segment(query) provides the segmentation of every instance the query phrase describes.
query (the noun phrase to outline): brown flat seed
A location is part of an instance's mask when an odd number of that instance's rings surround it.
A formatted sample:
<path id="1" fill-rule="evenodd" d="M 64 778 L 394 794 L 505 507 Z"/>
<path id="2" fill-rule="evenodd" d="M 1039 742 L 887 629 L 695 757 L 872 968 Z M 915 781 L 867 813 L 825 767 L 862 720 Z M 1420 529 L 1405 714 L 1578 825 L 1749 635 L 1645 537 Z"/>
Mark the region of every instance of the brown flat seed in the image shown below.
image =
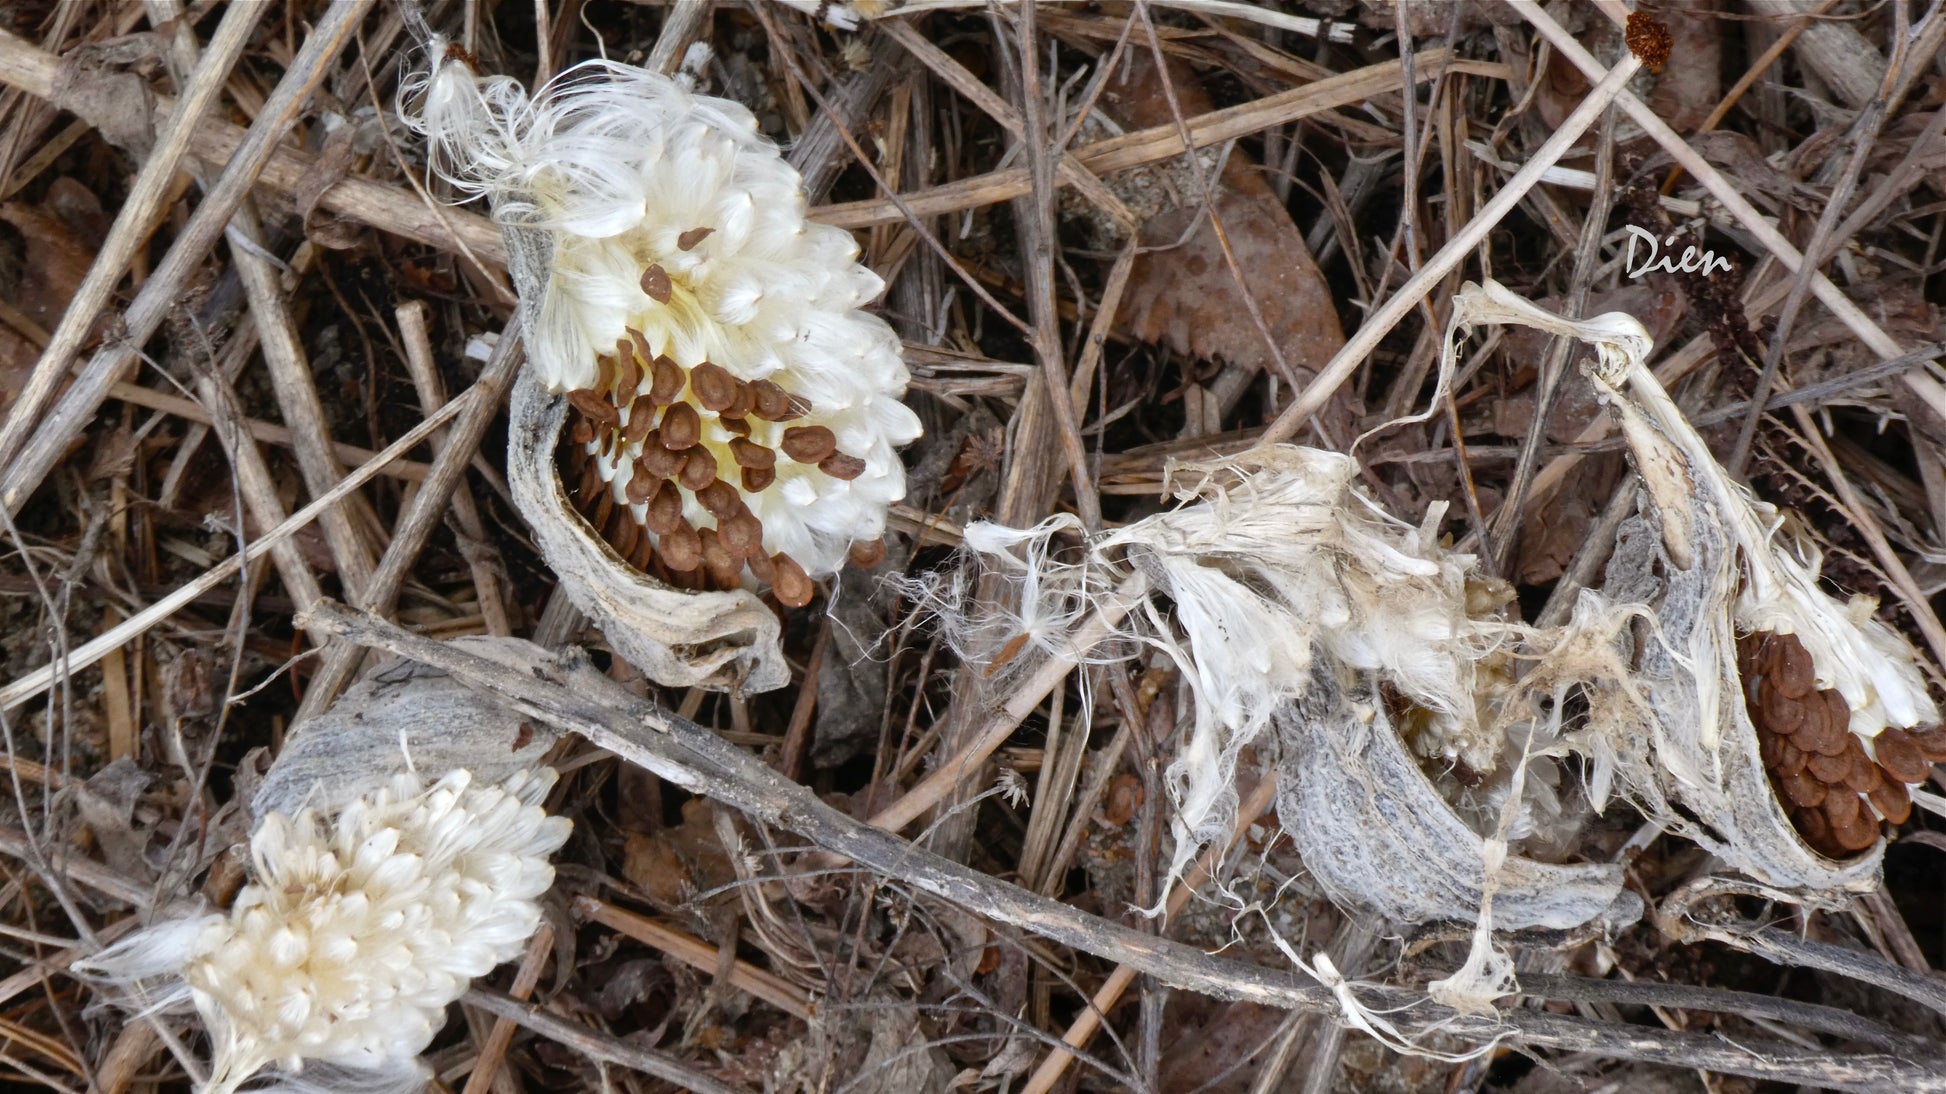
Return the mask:
<path id="1" fill-rule="evenodd" d="M 663 446 L 657 432 L 652 431 L 646 439 L 636 465 L 642 474 L 653 480 L 662 480 L 672 478 L 678 473 L 684 462 L 684 451 L 673 451 Z"/>
<path id="2" fill-rule="evenodd" d="M 801 566 L 788 555 L 780 552 L 770 558 L 771 577 L 770 582 L 779 601 L 789 608 L 802 608 L 810 602 L 815 594 L 815 586 Z"/>
<path id="3" fill-rule="evenodd" d="M 717 466 L 715 456 L 705 446 L 695 445 L 686 451 L 678 479 L 681 485 L 693 491 L 699 491 L 717 481 Z"/>
<path id="4" fill-rule="evenodd" d="M 641 526 L 636 523 L 630 510 L 625 506 L 617 505 L 609 518 L 605 537 L 617 555 L 625 559 L 633 551 L 642 532 Z"/>
<path id="5" fill-rule="evenodd" d="M 829 428 L 822 426 L 802 426 L 785 429 L 779 448 L 788 456 L 799 463 L 817 464 L 836 450 L 836 437 Z"/>
<path id="6" fill-rule="evenodd" d="M 1760 631 L 1736 638 L 1737 665 L 1740 677 L 1747 681 L 1752 677 L 1760 674 L 1759 664 L 1762 645 L 1762 639 Z"/>
<path id="7" fill-rule="evenodd" d="M 1946 762 L 1946 729 L 1939 726 L 1919 726 L 1907 731 L 1928 761 L 1932 763 Z"/>
<path id="8" fill-rule="evenodd" d="M 1834 728 L 1844 731 L 1849 731 L 1851 711 L 1841 692 L 1834 688 L 1819 690 L 1815 696 L 1823 701 L 1827 709 L 1827 716 Z"/>
<path id="9" fill-rule="evenodd" d="M 588 522 L 597 531 L 605 528 L 614 508 L 614 497 L 605 482 L 594 498 L 594 505 L 588 512 Z"/>
<path id="10" fill-rule="evenodd" d="M 1869 796 L 1872 803 L 1885 820 L 1895 825 L 1903 824 L 1910 816 L 1912 805 L 1910 795 L 1905 784 L 1894 779 L 1885 779 Z"/>
<path id="11" fill-rule="evenodd" d="M 1878 734 L 1873 743 L 1878 765 L 1900 783 L 1920 783 L 1928 777 L 1931 767 L 1916 740 L 1902 729 L 1888 726 Z"/>
<path id="12" fill-rule="evenodd" d="M 1831 725 L 1826 707 L 1814 698 L 1806 702 L 1799 702 L 1786 699 L 1779 701 L 1797 709 L 1797 729 L 1790 735 L 1793 745 L 1808 753 L 1835 754 L 1842 749 L 1842 729 Z"/>
<path id="13" fill-rule="evenodd" d="M 630 505 L 640 505 L 645 504 L 653 497 L 662 480 L 640 472 L 638 468 L 631 468 L 631 474 L 625 489 L 625 495 Z"/>
<path id="14" fill-rule="evenodd" d="M 1828 746 L 1831 736 L 1829 729 L 1820 718 L 1805 718 L 1798 732 L 1787 738 L 1797 748 L 1807 754 L 1821 754 L 1823 747 Z"/>
<path id="15" fill-rule="evenodd" d="M 865 460 L 840 452 L 834 452 L 819 462 L 820 470 L 833 478 L 845 481 L 853 480 L 863 473 L 867 466 Z"/>
<path id="16" fill-rule="evenodd" d="M 1780 764 L 1782 745 L 1788 742 L 1788 738 L 1781 737 L 1771 732 L 1759 722 L 1757 726 L 1761 760 L 1767 769 L 1776 770 Z"/>
<path id="17" fill-rule="evenodd" d="M 700 439 L 700 419 L 694 407 L 685 402 L 678 402 L 669 407 L 660 426 L 663 446 L 673 451 L 680 451 L 696 445 Z"/>
<path id="18" fill-rule="evenodd" d="M 1773 634 L 1769 641 L 1769 651 L 1773 667 L 1765 674 L 1786 696 L 1796 699 L 1803 698 L 1815 689 L 1815 669 L 1810 654 L 1794 635 Z"/>
<path id="19" fill-rule="evenodd" d="M 1820 807 L 1835 831 L 1854 821 L 1860 812 L 1861 800 L 1856 793 L 1835 786 L 1822 803 Z"/>
<path id="20" fill-rule="evenodd" d="M 1778 690 L 1767 682 L 1760 692 L 1757 715 L 1769 729 L 1782 735 L 1795 737 L 1799 732 L 1804 730 L 1807 711 L 1805 705 L 1786 697 Z M 1819 739 L 1822 735 L 1820 728 L 1813 725 L 1812 739 Z"/>
<path id="21" fill-rule="evenodd" d="M 585 511 L 591 509 L 596 498 L 605 485 L 600 476 L 598 467 L 593 459 L 582 459 L 581 464 L 581 472 L 574 499 L 576 507 Z"/>
<path id="22" fill-rule="evenodd" d="M 1860 807 L 1847 824 L 1833 824 L 1833 840 L 1848 852 L 1862 852 L 1872 847 L 1879 835 L 1879 826 L 1876 818 Z"/>
<path id="23" fill-rule="evenodd" d="M 865 570 L 874 569 L 883 562 L 886 555 L 886 546 L 883 539 L 855 540 L 850 546 L 848 552 L 848 560 L 852 565 Z"/>
<path id="24" fill-rule="evenodd" d="M 683 500 L 680 491 L 674 483 L 664 480 L 649 501 L 645 522 L 646 526 L 658 536 L 667 536 L 682 522 Z"/>
<path id="25" fill-rule="evenodd" d="M 626 328 L 626 333 L 631 342 L 635 354 L 646 375 L 656 357 L 642 332 L 633 328 Z"/>
<path id="26" fill-rule="evenodd" d="M 744 490 L 749 493 L 758 493 L 768 488 L 775 481 L 776 475 L 774 468 L 746 468 L 741 470 L 741 479 Z"/>
<path id="27" fill-rule="evenodd" d="M 719 533 L 724 544 L 740 561 L 756 557 L 762 557 L 762 542 L 763 528 L 761 522 L 752 514 L 745 510 L 719 520 Z"/>
<path id="28" fill-rule="evenodd" d="M 769 558 L 760 547 L 746 558 L 746 564 L 752 575 L 759 581 L 766 584 L 770 584 L 774 576 L 774 569 Z"/>
<path id="29" fill-rule="evenodd" d="M 734 438 L 728 443 L 733 459 L 741 468 L 767 468 L 775 465 L 776 454 L 773 450 L 744 438 Z"/>
<path id="30" fill-rule="evenodd" d="M 668 304 L 672 296 L 672 283 L 666 270 L 660 264 L 650 264 L 643 272 L 641 278 L 641 290 L 659 304 Z"/>
<path id="31" fill-rule="evenodd" d="M 648 573 L 654 564 L 656 556 L 656 537 L 645 532 L 640 536 L 634 549 L 628 559 L 629 564 L 638 571 Z"/>
<path id="32" fill-rule="evenodd" d="M 651 402 L 658 406 L 668 406 L 676 401 L 686 381 L 683 369 L 673 360 L 665 355 L 655 357 L 651 363 L 650 370 L 651 389 L 649 395 Z"/>
<path id="33" fill-rule="evenodd" d="M 747 384 L 739 380 L 735 384 L 732 400 L 729 406 L 723 409 L 721 413 L 726 416 L 740 418 L 746 417 L 754 407 L 754 399 Z"/>
<path id="34" fill-rule="evenodd" d="M 753 406 L 752 413 L 757 417 L 770 421 L 784 421 L 799 417 L 808 412 L 809 406 L 805 401 L 794 397 L 773 381 L 767 380 L 756 380 L 749 385 Z"/>
<path id="35" fill-rule="evenodd" d="M 1801 807 L 1814 807 L 1821 804 L 1827 792 L 1827 786 L 1803 771 L 1781 780 L 1780 785 L 1783 795 L 1789 799 L 1791 803 Z"/>
<path id="36" fill-rule="evenodd" d="M 702 562 L 711 579 L 720 588 L 727 589 L 736 587 L 743 564 L 721 540 L 716 529 L 704 529 L 699 532 Z"/>
<path id="37" fill-rule="evenodd" d="M 679 516 L 672 530 L 660 537 L 658 547 L 660 556 L 668 567 L 679 574 L 693 572 L 701 562 L 701 539 L 695 528 Z"/>
<path id="38" fill-rule="evenodd" d="M 618 396 L 617 400 L 618 404 L 632 401 L 636 395 L 642 376 L 642 369 L 637 360 L 633 342 L 625 338 L 617 340 L 617 370 L 614 389 Z"/>
<path id="39" fill-rule="evenodd" d="M 715 231 L 710 227 L 697 227 L 681 233 L 677 238 L 677 245 L 679 250 L 686 252 L 691 250 Z"/>
<path id="40" fill-rule="evenodd" d="M 693 391 L 697 402 L 710 411 L 719 412 L 728 408 L 735 401 L 737 381 L 728 371 L 706 360 L 692 370 L 690 378 Z"/>
<path id="41" fill-rule="evenodd" d="M 721 479 L 716 479 L 700 488 L 696 489 L 697 500 L 715 517 L 722 519 L 744 509 L 742 501 L 734 486 Z"/>
<path id="42" fill-rule="evenodd" d="M 1846 786 L 1853 791 L 1863 794 L 1868 794 L 1884 781 L 1882 769 L 1877 764 L 1861 754 L 1855 758 L 1844 780 Z"/>
<path id="43" fill-rule="evenodd" d="M 1794 815 L 1793 819 L 1806 844 L 1829 857 L 1841 857 L 1842 849 L 1836 845 L 1832 837 L 1831 826 L 1821 809 L 1805 809 Z"/>
<path id="44" fill-rule="evenodd" d="M 589 389 L 579 389 L 566 394 L 570 404 L 590 420 L 599 432 L 615 429 L 619 426 L 619 415 L 615 406 L 605 395 Z"/>
<path id="45" fill-rule="evenodd" d="M 719 416 L 719 424 L 725 429 L 747 439 L 751 433 L 751 427 L 745 417 L 725 414 Z"/>
<path id="46" fill-rule="evenodd" d="M 1849 757 L 1842 754 L 1835 756 L 1829 756 L 1814 753 L 1808 754 L 1804 768 L 1821 781 L 1834 786 L 1841 785 L 1851 766 Z"/>
<path id="47" fill-rule="evenodd" d="M 570 439 L 577 448 L 583 448 L 594 440 L 594 425 L 584 417 L 578 415 L 571 426 Z"/>
<path id="48" fill-rule="evenodd" d="M 639 446 L 653 430 L 658 411 L 647 399 L 638 399 L 630 406 L 627 423 L 622 432 L 622 439 L 630 445 Z"/>
<path id="49" fill-rule="evenodd" d="M 1805 769 L 1808 755 L 1791 744 L 1788 739 L 1781 739 L 1778 750 L 1778 760 L 1771 768 L 1782 777 Z"/>

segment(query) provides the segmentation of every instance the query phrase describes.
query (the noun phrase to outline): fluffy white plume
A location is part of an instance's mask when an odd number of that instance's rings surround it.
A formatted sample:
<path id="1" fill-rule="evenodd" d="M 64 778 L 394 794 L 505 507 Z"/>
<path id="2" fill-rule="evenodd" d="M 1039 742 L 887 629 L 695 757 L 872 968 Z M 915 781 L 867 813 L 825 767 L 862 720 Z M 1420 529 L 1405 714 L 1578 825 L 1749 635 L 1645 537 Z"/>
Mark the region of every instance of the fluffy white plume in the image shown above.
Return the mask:
<path id="1" fill-rule="evenodd" d="M 1477 663 L 1517 634 L 1519 628 L 1469 611 L 1471 557 L 1447 552 L 1434 541 L 1439 511 L 1418 528 L 1387 515 L 1351 486 L 1357 467 L 1346 455 L 1292 446 L 1269 446 L 1214 463 L 1171 468 L 1177 497 L 1192 504 L 1136 522 L 1090 543 L 1082 561 L 1051 561 L 1048 540 L 1073 522 L 1053 520 L 1026 532 L 976 524 L 967 530 L 966 544 L 991 570 L 1019 586 L 1020 607 L 997 617 L 958 618 L 950 606 L 974 579 L 931 591 L 961 652 L 1000 660 L 1017 656 L 1024 637 L 1051 652 L 1061 649 L 1065 625 L 1108 592 L 1110 576 L 1133 568 L 1160 597 L 1143 600 L 1125 628 L 1125 637 L 1163 651 L 1182 670 L 1195 696 L 1193 726 L 1166 773 L 1176 840 L 1170 877 L 1179 876 L 1199 846 L 1226 833 L 1234 819 L 1236 759 L 1280 712 L 1316 686 L 1313 661 L 1322 656 L 1334 671 L 1366 674 L 1423 712 L 1411 743 L 1423 755 L 1483 772 L 1495 769 L 1506 738 L 1500 726 L 1488 725 L 1476 696 Z"/>
<path id="2" fill-rule="evenodd" d="M 452 771 L 432 783 L 402 773 L 329 815 L 306 808 L 292 817 L 274 812 L 262 818 L 251 839 L 253 875 L 227 915 L 209 915 L 157 925 L 106 950 L 86 968 L 124 982 L 165 975 L 183 984 L 211 1035 L 214 1059 L 207 1094 L 225 1094 L 268 1067 L 295 1074 L 311 1063 L 324 1064 L 335 1088 L 416 1085 L 417 1057 L 444 1021 L 446 1008 L 479 976 L 518 955 L 540 923 L 538 899 L 553 883 L 549 857 L 569 835 L 569 821 L 547 816 L 540 803 L 556 777 L 545 769 L 515 774 L 499 785 L 475 785 L 467 770 Z"/>

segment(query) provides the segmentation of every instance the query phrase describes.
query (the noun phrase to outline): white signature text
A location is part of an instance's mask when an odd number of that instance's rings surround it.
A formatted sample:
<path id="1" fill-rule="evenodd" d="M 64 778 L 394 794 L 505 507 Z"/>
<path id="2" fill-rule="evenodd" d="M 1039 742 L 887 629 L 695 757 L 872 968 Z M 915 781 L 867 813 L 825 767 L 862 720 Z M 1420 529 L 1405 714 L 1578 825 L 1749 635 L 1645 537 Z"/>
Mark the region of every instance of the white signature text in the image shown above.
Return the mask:
<path id="1" fill-rule="evenodd" d="M 1672 235 L 1659 243 L 1652 233 L 1634 225 L 1624 225 L 1630 236 L 1624 265 L 1629 278 L 1636 279 L 1658 270 L 1673 273 L 1687 273 L 1700 271 L 1707 276 L 1719 267 L 1726 272 L 1731 269 L 1731 262 L 1707 250 L 1698 253 L 1693 246 L 1685 246 L 1679 258 L 1674 262 L 1660 252 L 1661 243 L 1673 244 L 1678 236 Z M 1636 243 L 1638 239 L 1647 242 L 1647 257 L 1639 267 L 1635 265 Z"/>

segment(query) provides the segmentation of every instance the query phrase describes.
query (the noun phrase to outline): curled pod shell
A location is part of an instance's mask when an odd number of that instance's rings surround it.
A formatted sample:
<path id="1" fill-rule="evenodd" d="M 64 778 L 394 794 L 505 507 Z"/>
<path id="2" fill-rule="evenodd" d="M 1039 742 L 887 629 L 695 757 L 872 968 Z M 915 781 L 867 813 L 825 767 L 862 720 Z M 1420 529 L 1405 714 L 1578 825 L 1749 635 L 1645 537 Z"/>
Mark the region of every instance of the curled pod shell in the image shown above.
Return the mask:
<path id="1" fill-rule="evenodd" d="M 575 65 L 530 95 L 510 78 L 481 76 L 435 42 L 433 70 L 402 89 L 400 115 L 430 138 L 432 168 L 463 192 L 487 197 L 507 241 L 528 356 L 525 376 L 572 407 L 562 471 L 589 531 L 612 551 L 581 542 L 575 515 L 532 473 L 520 507 L 576 605 L 595 618 L 617 650 L 659 683 L 761 691 L 786 682 L 773 624 L 757 621 L 755 601 L 734 594 L 768 585 L 781 605 L 802 609 L 845 564 L 852 543 L 882 538 L 889 505 L 904 495 L 904 469 L 895 449 L 920 435 L 919 418 L 901 402 L 909 378 L 896 332 L 864 308 L 884 287 L 846 231 L 807 220 L 802 181 L 740 103 L 695 93 L 687 83 L 606 60 Z M 563 430 L 530 424 L 514 438 L 523 472 L 538 473 Z M 705 507 L 699 496 L 720 483 L 737 504 Z M 691 597 L 684 590 L 730 593 L 719 600 Z M 733 552 L 717 550 L 732 519 Z"/>
<path id="2" fill-rule="evenodd" d="M 1492 923 L 1502 929 L 1544 928 L 1567 929 L 1598 920 L 1617 927 L 1636 921 L 1642 913 L 1641 900 L 1625 888 L 1619 864 L 1558 865 L 1508 855 L 1496 863 L 1489 890 L 1487 841 L 1454 811 L 1405 747 L 1378 695 L 1347 693 L 1335 672 L 1320 663 L 1314 668 L 1312 689 L 1277 713 L 1274 724 L 1283 743 L 1277 816 L 1328 895 L 1342 908 L 1402 923 L 1475 920 L 1491 892 Z"/>
<path id="3" fill-rule="evenodd" d="M 1739 668 L 1733 605 L 1740 577 L 1737 562 L 1743 552 L 1728 530 L 1739 514 L 1727 514 L 1704 480 L 1721 470 L 1701 465 L 1616 388 L 1597 382 L 1612 411 L 1622 417 L 1634 465 L 1642 471 L 1648 503 L 1609 564 L 1610 580 L 1657 588 L 1652 602 L 1659 626 L 1641 637 L 1637 652 L 1637 685 L 1655 712 L 1654 728 L 1635 759 L 1642 788 L 1660 801 L 1656 810 L 1670 827 L 1706 847 L 1733 868 L 1774 886 L 1815 891 L 1874 886 L 1884 846 L 1881 840 L 1854 857 L 1836 858 L 1814 849 L 1792 823 L 1769 773 L 1772 767 L 1797 769 L 1798 736 L 1779 743 L 1778 765 L 1766 764 L 1764 744 L 1751 715 Z"/>
<path id="4" fill-rule="evenodd" d="M 487 699 L 434 668 L 401 659 L 390 659 L 373 666 L 324 713 L 297 723 L 251 799 L 251 812 L 257 819 L 274 812 L 292 816 L 305 807 L 333 812 L 396 774 L 467 769 L 481 782 L 499 782 L 519 772 L 537 769 L 560 735 L 556 730 Z M 553 664 L 553 655 L 522 639 L 469 635 L 450 640 L 452 647 L 506 665 L 510 671 L 525 673 Z"/>
<path id="5" fill-rule="evenodd" d="M 1623 781 L 1654 818 L 1716 854 L 1727 865 L 1775 887 L 1814 891 L 1870 888 L 1875 882 L 1884 846 L 1848 777 L 1873 790 L 1878 786 L 1850 755 L 1888 727 L 1904 729 L 1939 720 L 1908 646 L 1858 605 L 1840 605 L 1818 587 L 1815 553 L 1782 541 L 1775 512 L 1730 478 L 1645 363 L 1653 343 L 1638 321 L 1618 312 L 1576 321 L 1553 316 L 1491 281 L 1465 286 L 1455 300 L 1453 324 L 1518 323 L 1588 342 L 1598 358 L 1583 370 L 1621 428 L 1642 492 L 1641 514 L 1625 523 L 1605 576 L 1610 599 L 1636 602 L 1655 625 L 1637 629 L 1631 687 L 1644 698 L 1643 717 L 1607 727 Z M 1758 632 L 1792 638 L 1793 648 L 1737 641 Z M 1823 797 L 1797 777 L 1806 773 L 1827 786 Z M 1894 736 L 1888 759 L 1904 770 Z"/>

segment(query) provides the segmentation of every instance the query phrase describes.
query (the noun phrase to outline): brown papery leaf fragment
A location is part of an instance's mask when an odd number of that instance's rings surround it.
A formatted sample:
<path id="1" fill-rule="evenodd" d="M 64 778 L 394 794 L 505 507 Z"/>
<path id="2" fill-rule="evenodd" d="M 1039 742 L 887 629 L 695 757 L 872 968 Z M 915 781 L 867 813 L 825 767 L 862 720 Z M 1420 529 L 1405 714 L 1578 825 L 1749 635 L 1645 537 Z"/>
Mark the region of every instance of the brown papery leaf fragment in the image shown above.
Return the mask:
<path id="1" fill-rule="evenodd" d="M 1139 339 L 1194 358 L 1216 360 L 1253 372 L 1274 367 L 1275 358 L 1246 304 L 1192 179 L 1180 195 L 1187 204 L 1147 218 L 1138 232 L 1141 245 L 1161 249 L 1136 257 L 1117 321 Z M 1300 231 L 1265 180 L 1261 169 L 1240 147 L 1231 149 L 1220 174 L 1205 170 L 1212 204 L 1269 334 L 1302 383 L 1344 346 L 1344 335 L 1330 291 L 1310 254 Z M 1105 110 L 1127 129 L 1174 124 L 1164 86 L 1146 50 L 1133 50 L 1125 80 L 1118 73 L 1104 97 Z M 1172 60 L 1166 72 L 1183 117 L 1207 112 L 1214 105 L 1187 64 Z M 1142 175 L 1124 175 L 1107 180 L 1138 211 L 1155 200 L 1129 200 L 1123 189 L 1140 181 Z M 1349 423 L 1349 404 L 1336 398 L 1323 413 L 1326 422 Z"/>

